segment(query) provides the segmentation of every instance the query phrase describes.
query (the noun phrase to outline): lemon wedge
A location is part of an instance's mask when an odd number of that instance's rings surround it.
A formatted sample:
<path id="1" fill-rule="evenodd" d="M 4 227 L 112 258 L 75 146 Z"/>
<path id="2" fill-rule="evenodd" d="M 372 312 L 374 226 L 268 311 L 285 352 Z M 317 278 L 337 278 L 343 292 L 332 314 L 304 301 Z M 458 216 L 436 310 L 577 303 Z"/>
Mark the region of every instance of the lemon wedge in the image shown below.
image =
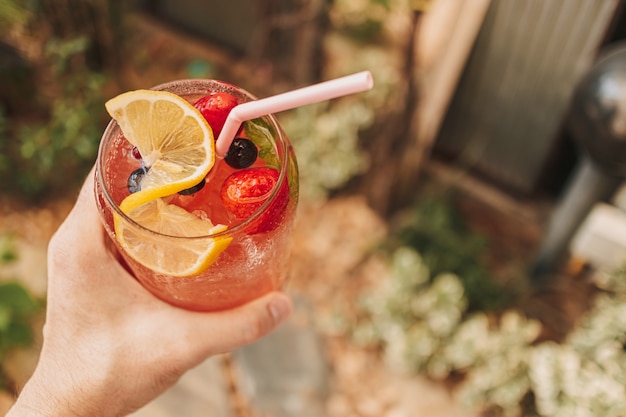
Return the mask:
<path id="1" fill-rule="evenodd" d="M 162 198 L 191 187 L 203 180 L 214 165 L 215 157 L 213 132 L 201 113 L 183 98 L 168 92 L 145 90 L 138 90 L 121 94 L 108 101 L 105 106 L 111 116 L 119 125 L 126 139 L 138 149 L 148 170 L 141 181 L 141 190 L 126 197 L 120 205 L 121 211 L 141 227 L 121 218 L 119 214 L 114 214 L 114 226 L 118 243 L 130 257 L 156 273 L 180 277 L 195 275 L 207 269 L 230 243 L 232 238 L 228 236 L 214 238 L 210 236 L 228 229 L 225 225 L 214 225 L 209 219 L 201 219 L 178 206 L 167 204 Z"/>
<path id="2" fill-rule="evenodd" d="M 143 229 L 122 220 L 116 214 L 115 229 L 117 240 L 127 254 L 139 263 L 157 273 L 172 276 L 183 277 L 197 274 L 207 269 L 217 258 L 220 254 L 232 242 L 232 237 L 226 236 L 216 238 L 209 236 L 222 232 L 228 228 L 224 225 L 214 225 L 209 219 L 201 219 L 183 209 L 175 205 L 168 204 L 159 198 L 135 207 L 121 207 L 128 216 L 145 228 Z"/>
<path id="3" fill-rule="evenodd" d="M 121 94 L 106 102 L 105 106 L 110 115 L 119 125 L 126 139 L 137 148 L 148 170 L 142 180 L 141 190 L 128 197 L 135 201 L 134 206 L 161 197 L 171 195 L 198 184 L 214 165 L 215 159 L 214 139 L 212 129 L 199 111 L 183 98 L 172 93 L 161 91 L 137 90 Z"/>

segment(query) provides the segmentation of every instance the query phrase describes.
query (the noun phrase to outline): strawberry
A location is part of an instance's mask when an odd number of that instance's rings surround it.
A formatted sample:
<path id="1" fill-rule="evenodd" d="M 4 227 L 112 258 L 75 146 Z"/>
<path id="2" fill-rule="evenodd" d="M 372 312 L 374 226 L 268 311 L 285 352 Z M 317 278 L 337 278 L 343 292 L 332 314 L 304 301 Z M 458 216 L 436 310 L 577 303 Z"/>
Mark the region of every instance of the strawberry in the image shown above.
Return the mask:
<path id="1" fill-rule="evenodd" d="M 224 182 L 221 189 L 220 196 L 224 207 L 238 219 L 245 219 L 249 217 L 266 201 L 277 184 L 279 176 L 279 171 L 275 169 L 266 167 L 257 167 L 237 171 L 230 175 Z M 279 191 L 268 208 L 254 221 L 250 234 L 272 231 L 280 225 L 289 202 L 289 186 L 286 180 L 281 185 Z"/>
<path id="2" fill-rule="evenodd" d="M 219 92 L 215 93 L 212 93 L 199 99 L 194 103 L 194 107 L 198 109 L 212 128 L 216 140 L 221 131 L 228 115 L 234 106 L 235 107 L 238 103 L 237 98 L 227 92 Z"/>

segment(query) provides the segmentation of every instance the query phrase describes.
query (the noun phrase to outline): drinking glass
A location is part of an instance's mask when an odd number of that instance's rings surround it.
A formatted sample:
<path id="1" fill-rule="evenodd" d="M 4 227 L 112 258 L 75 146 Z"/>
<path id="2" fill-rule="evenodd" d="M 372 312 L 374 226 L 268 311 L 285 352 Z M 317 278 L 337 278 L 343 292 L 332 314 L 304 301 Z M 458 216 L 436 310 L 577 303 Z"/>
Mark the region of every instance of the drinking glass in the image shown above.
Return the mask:
<path id="1" fill-rule="evenodd" d="M 226 224 L 229 228 L 221 233 L 209 236 L 187 237 L 170 236 L 147 230 L 123 213 L 119 205 L 129 193 L 127 183 L 129 175 L 142 165 L 132 146 L 124 137 L 117 123 L 113 119 L 108 125 L 101 140 L 96 166 L 95 194 L 97 204 L 105 229 L 120 257 L 120 261 L 145 288 L 161 300 L 184 309 L 203 311 L 214 311 L 232 308 L 257 298 L 270 291 L 282 288 L 286 280 L 290 251 L 290 244 L 298 197 L 298 171 L 295 155 L 291 144 L 273 114 L 245 122 L 239 134 L 245 136 L 249 131 L 262 136 L 265 142 L 254 166 L 264 166 L 271 162 L 280 172 L 278 182 L 268 200 L 248 218 L 241 221 L 234 221 L 222 206 L 219 190 L 224 180 L 235 170 L 218 157 L 208 176 L 205 187 L 196 194 L 189 196 L 175 195 L 176 200 L 194 214 L 209 217 L 212 222 Z M 165 249 L 177 245 L 227 238 L 232 241 L 212 265 L 202 272 L 191 276 L 169 276 L 151 270 L 127 254 L 116 239 L 114 216 L 127 227 L 136 229 Z M 254 96 L 241 88 L 216 80 L 193 79 L 175 81 L 157 86 L 152 89 L 172 92 L 192 102 L 205 95 L 215 92 L 228 92 L 236 97 L 240 103 L 256 100 Z M 267 217 L 272 217 L 271 226 L 259 230 L 258 223 Z M 279 198 L 285 199 L 280 189 L 289 187 L 287 202 L 276 203 Z"/>

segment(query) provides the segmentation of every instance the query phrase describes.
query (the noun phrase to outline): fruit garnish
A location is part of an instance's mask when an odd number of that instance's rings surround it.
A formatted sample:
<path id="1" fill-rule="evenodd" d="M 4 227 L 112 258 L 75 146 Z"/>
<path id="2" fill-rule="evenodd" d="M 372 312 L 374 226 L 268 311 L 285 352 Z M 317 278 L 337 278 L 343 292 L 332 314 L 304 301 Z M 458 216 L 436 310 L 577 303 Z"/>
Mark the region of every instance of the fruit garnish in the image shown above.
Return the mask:
<path id="1" fill-rule="evenodd" d="M 280 171 L 267 167 L 258 167 L 236 171 L 225 180 L 220 191 L 220 198 L 225 208 L 238 219 L 244 219 L 250 217 L 270 196 L 278 183 Z M 272 231 L 280 225 L 289 201 L 289 185 L 285 179 L 281 185 L 277 194 L 270 205 L 254 222 L 249 234 Z"/>
<path id="2" fill-rule="evenodd" d="M 130 193 L 135 193 L 141 190 L 141 184 L 144 177 L 148 170 L 144 167 L 140 167 L 132 172 L 129 176 L 127 183 L 127 187 Z"/>
<path id="3" fill-rule="evenodd" d="M 178 192 L 178 194 L 187 196 L 188 195 L 192 195 L 196 193 L 201 190 L 205 185 L 207 180 L 203 179 L 199 182 L 199 183 L 194 186 L 184 190 Z"/>
<path id="4" fill-rule="evenodd" d="M 137 147 L 136 146 L 133 146 L 132 150 L 131 148 L 131 155 L 134 159 L 139 160 L 143 159 L 142 158 L 140 153 Z"/>
<path id="5" fill-rule="evenodd" d="M 225 157 L 224 158 L 227 164 L 236 169 L 246 168 L 252 165 L 258 157 L 258 150 L 255 144 L 249 139 L 237 137 L 233 140 Z"/>
<path id="6" fill-rule="evenodd" d="M 258 157 L 264 161 L 266 166 L 272 167 L 278 169 L 280 166 L 280 162 L 278 158 L 274 144 L 274 138 L 278 137 L 278 133 L 274 127 L 261 118 L 257 118 L 244 123 L 245 135 L 258 147 Z"/>
<path id="7" fill-rule="evenodd" d="M 138 149 L 145 167 L 149 168 L 141 182 L 141 190 L 126 197 L 135 201 L 130 205 L 135 206 L 155 199 L 173 194 L 196 185 L 204 178 L 212 167 L 215 161 L 214 142 L 212 130 L 200 112 L 184 99 L 172 93 L 162 91 L 138 90 L 121 94 L 108 101 L 105 105 L 109 113 L 118 123 L 126 139 Z"/>
<path id="8" fill-rule="evenodd" d="M 212 93 L 199 99 L 194 103 L 194 107 L 198 109 L 213 130 L 215 137 L 218 137 L 225 123 L 227 117 L 230 112 L 238 103 L 237 98 L 230 94 L 225 92 L 219 92 L 215 93 Z"/>
<path id="9" fill-rule="evenodd" d="M 225 225 L 214 225 L 209 219 L 201 219 L 179 207 L 165 203 L 161 198 L 196 186 L 203 181 L 215 162 L 214 140 L 211 128 L 200 112 L 184 99 L 172 93 L 147 90 L 139 90 L 122 94 L 108 101 L 106 107 L 111 116 L 117 121 L 125 137 L 140 153 L 144 167 L 132 173 L 129 179 L 129 191 L 137 190 L 125 198 L 119 206 L 121 211 L 143 228 L 123 220 L 119 214 L 114 214 L 114 226 L 117 240 L 127 254 L 138 262 L 156 272 L 172 276 L 187 276 L 201 272 L 210 266 L 231 241 L 231 237 L 184 239 L 179 238 L 211 235 L 227 230 Z"/>
<path id="10" fill-rule="evenodd" d="M 120 207 L 128 216 L 148 230 L 142 229 L 120 220 L 116 214 L 115 228 L 116 236 L 119 243 L 127 254 L 146 267 L 160 274 L 182 277 L 197 274 L 208 268 L 231 242 L 232 237 L 226 236 L 214 238 L 209 237 L 190 239 L 181 239 L 176 237 L 190 237 L 214 235 L 227 229 L 226 225 L 215 225 L 209 220 L 201 219 L 177 206 L 165 203 L 163 199 L 159 198 L 135 207 L 129 206 L 123 202 Z M 151 231 L 163 234 L 158 235 Z M 175 236 L 168 237 L 162 235 Z"/>

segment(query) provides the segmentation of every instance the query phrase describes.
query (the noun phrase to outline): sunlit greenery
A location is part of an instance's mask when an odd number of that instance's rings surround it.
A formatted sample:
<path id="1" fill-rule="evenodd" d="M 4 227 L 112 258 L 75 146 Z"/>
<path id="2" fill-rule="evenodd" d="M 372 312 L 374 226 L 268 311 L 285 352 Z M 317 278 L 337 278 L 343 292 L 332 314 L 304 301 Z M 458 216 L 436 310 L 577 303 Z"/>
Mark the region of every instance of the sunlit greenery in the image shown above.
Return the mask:
<path id="1" fill-rule="evenodd" d="M 457 274 L 462 281 L 470 310 L 497 311 L 511 304 L 517 296 L 512 288 L 507 288 L 497 284 L 486 260 L 486 253 L 490 244 L 488 238 L 471 230 L 465 217 L 457 210 L 454 194 L 439 193 L 420 197 L 414 207 L 402 216 L 388 244 L 391 247 L 410 247 L 418 252 L 433 276 L 446 273 Z"/>
<path id="2" fill-rule="evenodd" d="M 33 340 L 33 320 L 42 310 L 43 302 L 37 299 L 14 277 L 0 276 L 0 389 L 4 388 L 10 382 L 1 367 L 6 355 L 13 349 L 29 346 Z M 13 262 L 18 258 L 11 236 L 3 235 L 0 238 L 0 266 Z"/>
<path id="3" fill-rule="evenodd" d="M 5 138 L 0 153 L 0 176 L 11 179 L 0 184 L 0 191 L 7 192 L 27 198 L 49 197 L 66 192 L 80 182 L 95 159 L 100 135 L 103 129 L 103 121 L 100 116 L 103 103 L 101 94 L 104 78 L 101 74 L 69 65 L 72 59 L 85 52 L 88 42 L 85 38 L 77 38 L 69 41 L 52 40 L 46 44 L 46 54 L 50 62 L 52 73 L 59 80 L 59 94 L 44 111 L 42 117 L 31 118 L 17 115 L 8 115 L 4 112 L 0 113 L 0 127 Z M 38 97 L 22 97 L 25 102 L 32 101 L 36 110 Z"/>
<path id="4" fill-rule="evenodd" d="M 521 310 L 511 307 L 498 314 L 481 311 L 469 311 L 467 295 L 462 278 L 456 274 L 444 273 L 433 275 L 419 253 L 408 247 L 399 247 L 391 254 L 389 275 L 376 290 L 364 293 L 359 306 L 365 317 L 350 332 L 357 343 L 382 347 L 385 362 L 400 373 L 412 372 L 427 375 L 436 380 L 456 380 L 455 394 L 463 403 L 488 415 L 517 417 L 524 416 L 556 417 L 583 416 L 622 416 L 626 414 L 626 406 L 623 399 L 626 394 L 626 290 L 626 269 L 596 276 L 594 281 L 599 292 L 594 298 L 592 307 L 563 341 L 541 340 L 542 322 L 528 318 Z"/>
<path id="5" fill-rule="evenodd" d="M 36 200 L 63 195 L 77 186 L 95 160 L 99 138 L 104 126 L 102 89 L 105 83 L 105 77 L 98 67 L 90 64 L 96 39 L 78 26 L 57 36 L 46 8 L 54 6 L 35 1 L 7 1 L 0 4 L 3 40 L 10 48 L 1 49 L 3 62 L 0 66 L 0 75 L 7 84 L 0 97 L 0 176 L 5 180 L 0 183 L 0 192 L 19 199 Z"/>

